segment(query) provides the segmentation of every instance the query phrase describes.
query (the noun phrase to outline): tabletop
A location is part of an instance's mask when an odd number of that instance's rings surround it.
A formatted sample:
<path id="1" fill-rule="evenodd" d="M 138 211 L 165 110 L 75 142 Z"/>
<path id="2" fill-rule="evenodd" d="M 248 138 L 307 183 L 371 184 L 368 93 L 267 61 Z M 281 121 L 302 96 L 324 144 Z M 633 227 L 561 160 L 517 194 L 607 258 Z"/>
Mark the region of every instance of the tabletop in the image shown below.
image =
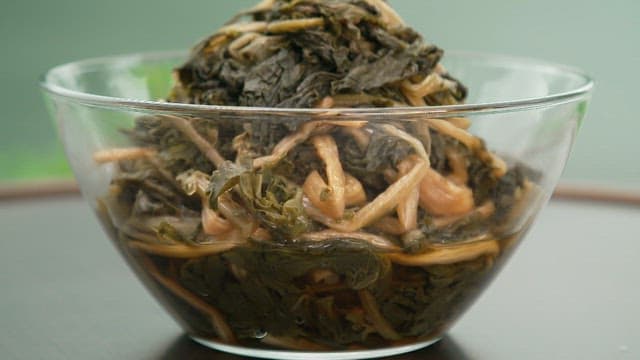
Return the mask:
<path id="1" fill-rule="evenodd" d="M 533 229 L 495 281 L 441 342 L 424 350 L 388 359 L 640 359 L 640 208 L 636 206 L 594 202 L 554 200 L 543 211 Z M 155 302 L 133 275 L 101 230 L 88 206 L 79 196 L 4 200 L 0 205 L 0 359 L 242 359 L 235 356 L 214 351 L 192 342 Z"/>

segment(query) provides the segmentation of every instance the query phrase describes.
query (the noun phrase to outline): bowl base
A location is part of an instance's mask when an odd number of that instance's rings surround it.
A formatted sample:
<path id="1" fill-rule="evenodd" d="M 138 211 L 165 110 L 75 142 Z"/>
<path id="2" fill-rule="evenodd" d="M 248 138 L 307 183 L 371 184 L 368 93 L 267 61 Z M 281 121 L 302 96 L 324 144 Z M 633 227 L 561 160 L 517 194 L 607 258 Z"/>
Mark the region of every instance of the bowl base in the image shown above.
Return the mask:
<path id="1" fill-rule="evenodd" d="M 268 359 L 279 359 L 324 360 L 337 360 L 362 359 L 386 357 L 411 352 L 431 345 L 439 341 L 442 338 L 436 338 L 426 341 L 414 344 L 374 350 L 337 351 L 333 352 L 313 352 L 282 350 L 260 349 L 237 346 L 220 343 L 210 340 L 201 338 L 194 336 L 189 336 L 196 342 L 213 349 L 237 355 Z"/>

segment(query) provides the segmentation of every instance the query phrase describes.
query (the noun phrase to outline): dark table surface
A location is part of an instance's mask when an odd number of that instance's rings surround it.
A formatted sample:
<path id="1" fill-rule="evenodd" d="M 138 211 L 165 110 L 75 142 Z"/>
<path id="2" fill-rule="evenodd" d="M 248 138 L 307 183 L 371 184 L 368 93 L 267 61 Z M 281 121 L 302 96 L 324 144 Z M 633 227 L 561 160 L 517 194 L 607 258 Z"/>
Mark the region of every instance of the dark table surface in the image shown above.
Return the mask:
<path id="1" fill-rule="evenodd" d="M 493 284 L 441 342 L 421 351 L 393 358 L 402 359 L 640 359 L 640 208 L 613 204 L 561 201 L 552 201 L 541 215 L 536 226 Z M 205 348 L 189 340 L 172 320 L 154 301 L 138 282 L 102 232 L 86 204 L 77 196 L 0 202 L 0 359 L 241 359 Z"/>

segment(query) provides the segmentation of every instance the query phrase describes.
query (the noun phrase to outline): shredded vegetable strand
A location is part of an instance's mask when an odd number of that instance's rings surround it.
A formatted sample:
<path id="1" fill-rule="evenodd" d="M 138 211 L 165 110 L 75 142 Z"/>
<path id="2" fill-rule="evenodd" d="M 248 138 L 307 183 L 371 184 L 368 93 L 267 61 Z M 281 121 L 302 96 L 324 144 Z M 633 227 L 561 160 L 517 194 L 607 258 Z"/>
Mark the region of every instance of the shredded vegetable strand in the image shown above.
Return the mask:
<path id="1" fill-rule="evenodd" d="M 402 89 L 403 94 L 407 99 L 408 103 L 412 106 L 419 107 L 423 107 L 428 105 L 423 97 L 418 97 L 415 93 L 411 92 L 404 87 L 400 88 Z"/>
<path id="2" fill-rule="evenodd" d="M 254 168 L 260 168 L 271 165 L 276 163 L 286 156 L 292 149 L 308 140 L 312 135 L 320 133 L 325 133 L 332 129 L 335 126 L 350 128 L 360 128 L 366 125 L 366 121 L 338 121 L 325 120 L 321 121 L 311 121 L 303 123 L 294 133 L 287 136 L 280 141 L 274 148 L 271 154 L 269 155 L 254 159 L 253 164 Z"/>
<path id="3" fill-rule="evenodd" d="M 390 186 L 374 200 L 358 211 L 350 222 L 335 228 L 349 229 L 353 231 L 368 225 L 378 218 L 391 211 L 401 200 L 405 196 L 412 191 L 424 176 L 428 168 L 425 162 L 420 159 L 408 174 L 400 179 L 395 183 Z"/>
<path id="4" fill-rule="evenodd" d="M 426 119 L 425 121 L 435 130 L 443 134 L 453 138 L 459 141 L 464 144 L 468 149 L 474 150 L 481 146 L 481 141 L 476 137 L 472 135 L 466 131 L 454 125 L 448 121 L 440 119 Z"/>
<path id="5" fill-rule="evenodd" d="M 424 121 L 419 120 L 415 122 L 415 129 L 417 137 L 419 138 L 427 154 L 431 154 L 432 140 L 429 125 Z"/>
<path id="6" fill-rule="evenodd" d="M 218 30 L 218 34 L 234 36 L 233 35 L 245 33 L 250 32 L 263 32 L 268 28 L 268 23 L 263 21 L 255 21 L 257 22 L 239 23 L 234 23 L 223 27 Z"/>
<path id="7" fill-rule="evenodd" d="M 312 18 L 298 19 L 274 21 L 272 22 L 259 21 L 244 23 L 234 23 L 223 27 L 218 30 L 218 34 L 232 35 L 253 32 L 260 33 L 262 32 L 275 34 L 280 33 L 294 32 L 310 28 L 320 27 L 324 25 L 324 19 L 319 17 L 317 18 Z"/>
<path id="8" fill-rule="evenodd" d="M 274 6 L 276 1 L 274 0 L 262 0 L 262 1 L 255 5 L 249 9 L 242 12 L 242 14 L 248 14 L 262 12 L 271 10 Z"/>
<path id="9" fill-rule="evenodd" d="M 277 21 L 272 22 L 268 24 L 266 28 L 266 32 L 271 33 L 277 33 L 294 32 L 310 28 L 321 27 L 325 25 L 324 19 L 320 17 L 315 18 L 297 19 Z"/>
<path id="10" fill-rule="evenodd" d="M 232 37 L 226 34 L 216 34 L 208 39 L 205 47 L 204 45 L 203 52 L 205 54 L 212 54 L 219 50 L 219 48 L 226 44 Z M 173 75 L 176 83 L 181 83 L 178 73 L 174 71 Z"/>
<path id="11" fill-rule="evenodd" d="M 468 212 L 473 208 L 474 204 L 473 193 L 467 186 L 458 186 L 433 169 L 429 168 L 420 185 L 419 189 L 420 205 L 428 212 L 434 215 L 443 216 L 460 215 Z"/>
<path id="12" fill-rule="evenodd" d="M 433 219 L 433 225 L 437 228 L 441 228 L 445 226 L 449 225 L 465 217 L 470 216 L 476 216 L 485 220 L 495 213 L 495 204 L 491 201 L 486 201 L 486 202 L 467 213 L 459 215 L 437 217 Z"/>
<path id="13" fill-rule="evenodd" d="M 303 239 L 313 241 L 324 241 L 334 239 L 353 239 L 363 241 L 381 250 L 388 251 L 397 252 L 401 250 L 399 247 L 383 237 L 365 232 L 342 232 L 331 230 L 323 230 L 323 231 L 305 234 L 300 237 Z"/>
<path id="14" fill-rule="evenodd" d="M 322 187 L 315 187 L 317 180 L 310 185 L 305 182 L 305 193 L 311 200 L 314 205 L 329 216 L 335 219 L 342 218 L 345 208 L 345 176 L 339 158 L 337 146 L 332 137 L 328 135 L 314 136 L 311 141 L 315 147 L 319 158 L 325 163 L 325 171 L 328 182 L 328 186 Z M 317 178 L 319 174 L 314 172 Z"/>
<path id="15" fill-rule="evenodd" d="M 144 263 L 144 267 L 148 274 L 166 289 L 186 302 L 195 309 L 207 315 L 210 319 L 214 329 L 220 338 L 227 343 L 235 343 L 236 339 L 230 327 L 227 323 L 222 313 L 212 305 L 204 301 L 199 297 L 186 289 L 174 280 L 167 277 L 162 274 L 151 260 L 147 258 L 140 259 Z"/>
<path id="16" fill-rule="evenodd" d="M 471 150 L 475 151 L 479 150 L 478 156 L 486 162 L 491 163 L 493 167 L 493 172 L 496 177 L 502 177 L 507 171 L 507 165 L 502 159 L 485 149 L 480 139 L 474 136 L 465 130 L 458 127 L 449 121 L 440 119 L 425 119 L 433 129 L 443 134 L 458 140 Z"/>
<path id="17" fill-rule="evenodd" d="M 400 138 L 410 144 L 417 154 L 419 156 L 426 162 L 426 167 L 430 166 L 430 160 L 427 151 L 424 146 L 419 140 L 400 129 L 392 125 L 386 124 L 381 126 L 386 132 L 399 138 Z"/>
<path id="18" fill-rule="evenodd" d="M 179 187 L 173 176 L 161 163 L 156 157 L 157 153 L 154 149 L 148 148 L 118 148 L 114 149 L 101 150 L 94 153 L 93 158 L 95 162 L 101 164 L 113 162 L 117 162 L 131 160 L 145 160 L 149 162 L 167 182 L 177 188 Z M 147 181 L 146 183 L 150 185 Z"/>
<path id="19" fill-rule="evenodd" d="M 449 122 L 455 126 L 461 129 L 466 130 L 471 126 L 471 121 L 467 118 L 457 117 L 453 117 L 451 118 L 446 118 L 445 120 Z"/>
<path id="20" fill-rule="evenodd" d="M 449 166 L 451 169 L 451 173 L 446 177 L 454 183 L 459 186 L 463 186 L 468 183 L 469 175 L 467 169 L 468 165 L 466 160 L 464 156 L 458 152 L 451 150 L 447 150 L 446 154 Z"/>
<path id="21" fill-rule="evenodd" d="M 454 89 L 458 86 L 455 82 L 442 78 L 438 73 L 432 73 L 424 78 L 420 83 L 414 84 L 408 80 L 404 80 L 401 85 L 401 90 L 411 105 L 416 106 L 425 106 L 426 104 L 424 97 L 437 92 L 448 89 Z"/>
<path id="22" fill-rule="evenodd" d="M 335 103 L 334 98 L 330 96 L 327 96 L 322 99 L 316 104 L 315 108 L 324 109 L 328 109 L 334 107 Z"/>
<path id="23" fill-rule="evenodd" d="M 240 231 L 241 238 L 246 239 L 255 231 L 257 225 L 253 217 L 249 211 L 233 200 L 230 193 L 223 193 L 218 199 L 218 209 L 221 214 Z"/>
<path id="24" fill-rule="evenodd" d="M 206 244 L 196 245 L 173 244 L 168 245 L 149 243 L 133 240 L 128 242 L 128 245 L 133 249 L 159 256 L 174 258 L 196 258 L 214 255 L 225 252 L 232 249 L 241 244 L 242 243 L 232 238 L 236 237 L 231 235 L 224 241 L 218 241 Z"/>
<path id="25" fill-rule="evenodd" d="M 475 259 L 483 255 L 494 256 L 498 254 L 500 250 L 498 242 L 494 240 L 481 241 L 471 242 L 460 245 L 454 245 L 433 247 L 428 251 L 424 253 L 414 255 L 402 253 L 397 253 L 389 254 L 389 257 L 392 262 L 407 266 L 420 266 L 443 265 L 456 263 Z"/>
<path id="26" fill-rule="evenodd" d="M 349 206 L 360 205 L 366 203 L 367 199 L 366 194 L 362 185 L 358 179 L 347 173 L 345 173 L 345 206 Z"/>
<path id="27" fill-rule="evenodd" d="M 254 32 L 250 32 L 242 35 L 231 42 L 228 47 L 228 52 L 234 59 L 242 61 L 243 59 L 239 51 L 243 48 L 248 45 L 252 42 L 257 38 L 261 36 L 260 34 Z"/>
<path id="28" fill-rule="evenodd" d="M 364 309 L 377 332 L 384 338 L 388 340 L 398 340 L 402 338 L 397 332 L 382 315 L 379 309 L 376 301 L 372 294 L 367 289 L 363 289 L 358 291 L 359 298 Z"/>
<path id="29" fill-rule="evenodd" d="M 109 149 L 97 151 L 93 154 L 94 161 L 101 164 L 105 163 L 122 161 L 127 160 L 131 160 L 144 159 L 155 154 L 155 150 L 148 148 L 134 147 L 136 148 L 121 148 Z"/>
<path id="30" fill-rule="evenodd" d="M 437 82 L 436 80 L 437 74 L 430 74 L 424 78 L 421 82 L 417 84 L 413 84 L 408 80 L 403 81 L 401 87 L 404 94 L 410 101 L 414 106 L 422 106 L 420 105 L 415 105 L 415 103 L 424 103 L 424 96 L 432 92 L 437 91 Z"/>
<path id="31" fill-rule="evenodd" d="M 429 168 L 426 165 L 425 161 L 421 159 L 417 159 L 416 163 L 409 173 L 388 187 L 383 193 L 379 195 L 372 201 L 356 212 L 352 219 L 347 221 L 326 221 L 325 225 L 339 231 L 348 232 L 356 231 L 370 224 L 393 210 L 403 198 L 411 192 L 423 178 Z"/>
<path id="32" fill-rule="evenodd" d="M 207 190 L 210 180 L 210 176 L 199 171 L 188 171 L 177 176 L 176 181 L 185 193 L 189 196 L 197 195 L 201 200 L 202 211 L 201 212 L 201 220 L 204 233 L 208 235 L 219 236 L 228 232 L 233 229 L 233 225 L 229 221 L 225 219 L 217 212 L 211 209 Z"/>
<path id="33" fill-rule="evenodd" d="M 413 230 L 417 228 L 417 222 L 420 194 L 418 186 L 416 187 L 399 203 L 396 209 L 399 222 L 404 233 Z M 399 176 L 404 176 L 409 173 L 411 166 L 416 162 L 411 157 L 400 162 L 398 165 Z"/>
<path id="34" fill-rule="evenodd" d="M 210 208 L 207 202 L 203 202 L 203 206 L 201 218 L 202 218 L 202 222 L 203 232 L 208 235 L 217 236 L 221 235 L 230 231 L 233 227 L 231 223 L 222 217 L 215 211 Z"/>
<path id="35" fill-rule="evenodd" d="M 304 142 L 310 137 L 312 133 L 321 123 L 319 122 L 307 122 L 302 124 L 296 132 L 287 136 L 280 141 L 274 148 L 271 155 L 266 156 L 254 159 L 253 164 L 254 168 L 260 168 L 277 162 L 284 158 L 291 149 Z"/>
<path id="36" fill-rule="evenodd" d="M 190 139 L 197 148 L 218 168 L 226 161 L 211 144 L 199 134 L 188 120 L 183 118 L 171 115 L 161 115 L 162 118 L 172 122 L 174 126 Z"/>
<path id="37" fill-rule="evenodd" d="M 403 224 L 398 220 L 400 219 L 390 216 L 385 216 L 375 222 L 372 226 L 375 229 L 384 233 L 397 236 L 402 235 L 407 232 Z"/>

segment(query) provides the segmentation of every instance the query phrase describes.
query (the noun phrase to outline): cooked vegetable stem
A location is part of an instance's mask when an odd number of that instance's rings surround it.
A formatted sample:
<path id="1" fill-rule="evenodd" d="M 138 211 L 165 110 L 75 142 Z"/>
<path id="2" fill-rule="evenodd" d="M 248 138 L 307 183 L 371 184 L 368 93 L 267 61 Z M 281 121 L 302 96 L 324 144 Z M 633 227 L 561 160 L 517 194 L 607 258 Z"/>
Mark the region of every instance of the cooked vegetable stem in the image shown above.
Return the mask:
<path id="1" fill-rule="evenodd" d="M 256 39 L 262 35 L 254 32 L 250 32 L 242 35 L 234 40 L 229 44 L 228 51 L 231 56 L 236 59 L 240 61 L 244 60 L 240 52 L 241 49 L 248 45 Z"/>
<path id="2" fill-rule="evenodd" d="M 326 241 L 337 238 L 348 239 L 354 239 L 363 241 L 380 250 L 384 251 L 397 252 L 402 250 L 399 247 L 387 239 L 383 238 L 383 237 L 365 232 L 342 232 L 331 230 L 323 230 L 323 231 L 312 233 L 308 233 L 301 236 L 302 239 L 314 241 Z"/>
<path id="3" fill-rule="evenodd" d="M 221 340 L 228 343 L 235 343 L 236 339 L 231 329 L 225 320 L 221 312 L 213 306 L 207 303 L 172 279 L 163 275 L 150 259 L 146 258 L 141 260 L 144 264 L 144 268 L 148 274 L 166 289 L 189 304 L 195 309 L 207 315 L 211 321 L 211 323 Z"/>
<path id="4" fill-rule="evenodd" d="M 376 301 L 372 294 L 367 289 L 357 291 L 361 303 L 374 327 L 378 331 L 379 335 L 388 340 L 398 340 L 402 338 L 393 328 L 380 312 Z"/>
<path id="5" fill-rule="evenodd" d="M 155 150 L 148 148 L 141 148 L 138 147 L 134 148 L 123 148 L 107 149 L 98 151 L 93 154 L 94 161 L 100 164 L 113 162 L 117 162 L 127 160 L 131 160 L 144 159 L 155 154 Z"/>
<path id="6" fill-rule="evenodd" d="M 493 240 L 487 240 L 483 241 L 473 242 L 458 245 L 442 246 L 434 247 L 428 251 L 420 254 L 413 255 L 401 253 L 395 253 L 389 254 L 389 258 L 395 263 L 407 266 L 419 266 L 444 265 L 457 263 L 472 260 L 481 256 L 495 256 L 499 253 L 500 249 L 497 241 Z"/>
<path id="7" fill-rule="evenodd" d="M 359 180 L 353 176 L 345 172 L 345 189 L 344 193 L 345 199 L 345 206 L 349 206 L 360 205 L 366 203 L 367 199 L 363 186 Z"/>
<path id="8" fill-rule="evenodd" d="M 418 159 L 409 173 L 387 188 L 383 193 L 379 195 L 372 201 L 356 212 L 352 219 L 345 221 L 325 221 L 325 225 L 331 228 L 339 231 L 348 232 L 356 231 L 370 224 L 393 210 L 403 198 L 409 194 L 422 179 L 429 169 L 424 160 Z"/>
<path id="9" fill-rule="evenodd" d="M 487 201 L 469 212 L 464 214 L 456 215 L 449 216 L 437 217 L 433 219 L 433 225 L 438 228 L 446 226 L 456 222 L 464 217 L 469 216 L 476 216 L 482 219 L 486 220 L 495 213 L 495 204 L 491 201 Z"/>
<path id="10" fill-rule="evenodd" d="M 262 157 L 253 160 L 253 166 L 257 168 L 263 167 L 280 161 L 288 152 L 298 145 L 306 141 L 321 123 L 319 122 L 307 122 L 302 124 L 296 132 L 283 138 L 274 148 L 272 154 Z"/>
<path id="11" fill-rule="evenodd" d="M 171 115 L 162 115 L 163 118 L 170 122 L 194 143 L 198 148 L 216 167 L 220 167 L 225 160 L 213 146 L 197 132 L 191 124 L 189 120 L 179 117 Z"/>
<path id="12" fill-rule="evenodd" d="M 228 35 L 232 35 L 253 32 L 259 33 L 260 32 L 277 34 L 280 33 L 295 32 L 306 29 L 320 27 L 324 25 L 324 18 L 308 18 L 306 19 L 300 19 L 286 20 L 270 22 L 260 21 L 245 23 L 236 23 L 225 26 L 218 30 L 218 33 Z"/>
<path id="13" fill-rule="evenodd" d="M 208 202 L 203 202 L 202 217 L 202 224 L 204 233 L 208 235 L 219 236 L 228 232 L 233 228 L 232 224 L 228 221 L 222 217 L 215 211 L 208 206 Z"/>
<path id="14" fill-rule="evenodd" d="M 329 96 L 326 96 L 328 97 L 324 97 L 318 104 L 316 104 L 315 108 L 326 109 L 332 108 L 335 104 L 335 101 L 333 97 Z"/>
<path id="15" fill-rule="evenodd" d="M 425 121 L 435 130 L 443 134 L 455 139 L 459 141 L 471 150 L 478 149 L 481 145 L 480 140 L 466 131 L 456 126 L 450 122 L 446 120 L 438 119 L 426 119 Z"/>
<path id="16" fill-rule="evenodd" d="M 218 210 L 222 216 L 223 215 L 226 220 L 233 224 L 234 227 L 240 231 L 241 238 L 246 239 L 254 232 L 257 227 L 257 225 L 249 211 L 232 199 L 231 194 L 225 193 L 218 198 Z"/>
<path id="17" fill-rule="evenodd" d="M 430 161 L 428 153 L 423 144 L 418 140 L 404 131 L 392 125 L 386 124 L 381 126 L 386 132 L 399 138 L 405 141 L 412 146 L 418 156 L 422 158 L 425 162 L 425 166 L 430 166 Z"/>
<path id="18" fill-rule="evenodd" d="M 461 154 L 453 150 L 446 151 L 446 155 L 451 171 L 447 178 L 459 186 L 464 186 L 468 183 L 469 177 L 468 170 L 468 164 L 465 157 Z"/>
<path id="19" fill-rule="evenodd" d="M 239 242 L 232 240 L 227 240 L 223 241 L 218 241 L 207 244 L 197 245 L 186 245 L 178 244 L 164 245 L 141 242 L 142 241 L 130 241 L 128 244 L 132 249 L 159 256 L 175 258 L 197 258 L 219 254 L 232 249 L 239 245 Z"/>
<path id="20" fill-rule="evenodd" d="M 324 26 L 324 19 L 319 17 L 315 18 L 300 19 L 290 20 L 286 20 L 269 23 L 266 29 L 266 32 L 271 33 L 296 32 L 304 29 L 320 27 Z"/>
<path id="21" fill-rule="evenodd" d="M 248 14 L 260 12 L 267 11 L 271 10 L 274 6 L 276 2 L 276 0 L 263 0 L 249 9 L 241 13 L 246 14 Z"/>
<path id="22" fill-rule="evenodd" d="M 445 120 L 451 123 L 457 127 L 464 130 L 468 130 L 471 125 L 471 121 L 467 118 L 461 117 L 453 117 L 451 118 L 446 118 Z"/>
<path id="23" fill-rule="evenodd" d="M 318 173 L 314 171 L 310 176 L 310 180 L 304 184 L 304 189 L 305 193 L 316 207 L 332 218 L 337 219 L 342 218 L 345 208 L 345 175 L 339 160 L 339 156 L 337 146 L 332 137 L 328 135 L 320 135 L 310 139 L 315 147 L 318 156 L 325 164 L 325 172 L 328 184 L 327 185 Z"/>
<path id="24" fill-rule="evenodd" d="M 420 192 L 418 187 L 416 187 L 404 198 L 401 200 L 396 209 L 400 226 L 402 230 L 402 234 L 417 228 L 418 209 L 420 197 Z M 404 176 L 409 173 L 410 167 L 415 161 L 408 159 L 398 164 L 399 175 Z"/>
<path id="25" fill-rule="evenodd" d="M 429 168 L 420 184 L 419 191 L 420 205 L 428 212 L 434 215 L 445 216 L 460 215 L 468 212 L 474 207 L 473 192 L 465 185 L 460 186 L 449 180 L 433 169 Z"/>
<path id="26" fill-rule="evenodd" d="M 375 229 L 387 234 L 399 236 L 404 234 L 407 232 L 406 227 L 402 224 L 398 218 L 390 216 L 385 216 L 377 221 L 371 226 Z"/>

